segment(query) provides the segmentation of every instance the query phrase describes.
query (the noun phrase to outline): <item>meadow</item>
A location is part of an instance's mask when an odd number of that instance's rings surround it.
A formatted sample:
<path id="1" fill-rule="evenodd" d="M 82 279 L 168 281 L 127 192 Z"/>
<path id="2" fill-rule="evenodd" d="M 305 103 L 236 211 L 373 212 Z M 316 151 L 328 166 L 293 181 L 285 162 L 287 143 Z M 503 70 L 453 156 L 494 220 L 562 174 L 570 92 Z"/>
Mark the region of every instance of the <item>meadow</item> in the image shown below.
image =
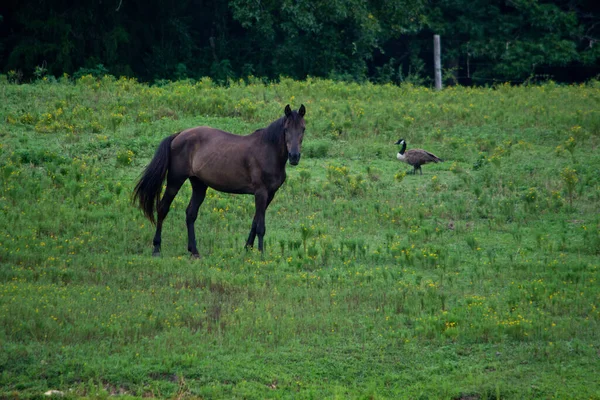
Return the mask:
<path id="1" fill-rule="evenodd" d="M 487 88 L 447 87 L 439 93 L 423 87 L 342 83 L 317 79 L 268 83 L 252 78 L 218 87 L 209 79 L 147 85 L 125 78 L 83 76 L 76 80 L 65 77 L 17 85 L 0 76 L 0 218 L 0 398 L 41 398 L 47 390 L 59 390 L 65 398 L 370 398 L 451 399 L 600 398 L 600 154 L 600 82 L 567 87 L 550 82 L 533 86 L 499 85 Z M 188 183 L 181 189 L 164 224 L 161 258 L 151 258 L 153 227 L 131 203 L 131 190 L 163 137 L 191 126 L 206 125 L 245 135 L 282 116 L 286 103 L 297 109 L 302 102 L 307 107 L 307 128 L 299 166 L 287 168 L 288 178 L 266 213 L 265 255 L 243 249 L 254 211 L 253 197 L 208 191 L 196 225 L 201 260 L 188 257 L 184 214 L 191 192 Z M 396 160 L 397 140 L 405 137 L 409 148 L 422 147 L 444 159 L 445 163 L 424 165 L 422 176 L 406 174 L 413 168 Z"/>

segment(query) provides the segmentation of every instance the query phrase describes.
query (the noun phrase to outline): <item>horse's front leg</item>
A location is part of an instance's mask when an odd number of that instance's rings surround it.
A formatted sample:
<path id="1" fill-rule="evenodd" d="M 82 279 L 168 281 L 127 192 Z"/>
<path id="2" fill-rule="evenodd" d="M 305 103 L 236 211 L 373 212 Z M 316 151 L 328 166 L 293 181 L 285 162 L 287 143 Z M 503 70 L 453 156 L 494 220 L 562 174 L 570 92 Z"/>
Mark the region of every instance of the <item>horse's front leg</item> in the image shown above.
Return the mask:
<path id="1" fill-rule="evenodd" d="M 265 191 L 260 191 L 255 194 L 255 214 L 253 220 L 251 229 L 245 246 L 246 249 L 254 247 L 255 238 L 258 234 L 259 246 L 259 251 L 263 252 L 264 248 L 263 240 L 266 232 L 265 217 L 266 209 L 274 197 L 274 193 L 269 193 Z"/>

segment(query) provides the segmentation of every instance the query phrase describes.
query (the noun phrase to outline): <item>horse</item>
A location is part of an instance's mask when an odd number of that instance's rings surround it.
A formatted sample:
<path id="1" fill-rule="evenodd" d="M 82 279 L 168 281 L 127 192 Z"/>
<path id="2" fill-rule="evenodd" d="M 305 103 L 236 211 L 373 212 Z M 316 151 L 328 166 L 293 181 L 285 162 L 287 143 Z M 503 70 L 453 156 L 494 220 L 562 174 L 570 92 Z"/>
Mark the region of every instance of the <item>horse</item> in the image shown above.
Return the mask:
<path id="1" fill-rule="evenodd" d="M 193 258 L 199 258 L 194 225 L 208 188 L 228 193 L 255 195 L 255 212 L 250 232 L 245 245 L 246 249 L 253 248 L 257 235 L 259 252 L 264 255 L 265 217 L 266 210 L 286 178 L 286 163 L 295 166 L 300 162 L 302 144 L 305 128 L 305 108 L 302 104 L 297 111 L 292 111 L 288 103 L 284 110 L 284 116 L 246 136 L 241 136 L 206 126 L 194 127 L 166 137 L 160 143 L 153 158 L 147 166 L 133 191 L 132 201 L 156 227 L 153 243 L 153 256 L 160 256 L 162 226 L 173 200 L 186 180 L 190 181 L 193 192 L 186 210 L 186 222 L 188 237 L 188 250 Z M 160 198 L 165 177 L 167 183 L 164 195 Z"/>

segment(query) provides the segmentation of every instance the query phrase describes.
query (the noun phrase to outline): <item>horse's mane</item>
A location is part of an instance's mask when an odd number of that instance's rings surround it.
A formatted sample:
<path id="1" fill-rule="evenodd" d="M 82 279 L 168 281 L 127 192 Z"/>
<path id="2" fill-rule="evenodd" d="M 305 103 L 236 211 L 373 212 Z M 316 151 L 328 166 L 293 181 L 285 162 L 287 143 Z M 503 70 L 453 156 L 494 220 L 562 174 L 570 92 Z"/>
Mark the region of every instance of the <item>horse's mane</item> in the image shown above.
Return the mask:
<path id="1" fill-rule="evenodd" d="M 264 140 L 270 143 L 277 144 L 279 142 L 284 130 L 283 125 L 285 117 L 282 117 L 274 121 L 265 128 L 260 129 L 258 130 L 263 132 L 262 136 Z"/>
<path id="2" fill-rule="evenodd" d="M 285 116 L 284 116 L 274 121 L 268 126 L 265 128 L 257 130 L 259 131 L 263 131 L 262 135 L 264 140 L 270 143 L 277 144 L 280 142 L 282 135 L 283 137 Z M 302 118 L 297 111 L 293 111 L 289 118 L 295 121 Z"/>

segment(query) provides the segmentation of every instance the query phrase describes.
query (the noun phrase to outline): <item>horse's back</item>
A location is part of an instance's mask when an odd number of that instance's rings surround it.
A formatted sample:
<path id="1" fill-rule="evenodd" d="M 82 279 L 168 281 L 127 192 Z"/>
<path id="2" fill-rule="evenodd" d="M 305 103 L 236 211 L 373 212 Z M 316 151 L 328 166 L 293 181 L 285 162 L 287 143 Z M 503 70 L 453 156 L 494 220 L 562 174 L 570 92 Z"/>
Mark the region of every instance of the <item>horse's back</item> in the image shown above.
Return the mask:
<path id="1" fill-rule="evenodd" d="M 224 153 L 245 147 L 249 145 L 249 141 L 247 136 L 236 135 L 228 132 L 206 126 L 200 126 L 188 129 L 181 131 L 173 141 L 171 147 L 174 154 L 187 154 L 194 155 L 199 152 L 203 154 L 210 154 L 215 152 Z"/>
<path id="2" fill-rule="evenodd" d="M 200 126 L 182 131 L 172 142 L 172 168 L 179 170 L 183 174 L 197 177 L 208 185 L 218 190 L 239 193 L 247 193 L 252 192 L 252 181 L 249 168 L 249 157 L 255 152 L 249 151 L 254 141 L 251 136 L 242 136 L 205 126 Z"/>
<path id="3" fill-rule="evenodd" d="M 181 131 L 173 141 L 172 148 L 176 149 L 177 147 L 194 145 L 195 143 L 208 144 L 208 145 L 215 142 L 230 141 L 236 141 L 245 137 L 243 136 L 237 135 L 221 130 L 207 126 L 199 126 L 197 127 L 191 128 Z"/>

